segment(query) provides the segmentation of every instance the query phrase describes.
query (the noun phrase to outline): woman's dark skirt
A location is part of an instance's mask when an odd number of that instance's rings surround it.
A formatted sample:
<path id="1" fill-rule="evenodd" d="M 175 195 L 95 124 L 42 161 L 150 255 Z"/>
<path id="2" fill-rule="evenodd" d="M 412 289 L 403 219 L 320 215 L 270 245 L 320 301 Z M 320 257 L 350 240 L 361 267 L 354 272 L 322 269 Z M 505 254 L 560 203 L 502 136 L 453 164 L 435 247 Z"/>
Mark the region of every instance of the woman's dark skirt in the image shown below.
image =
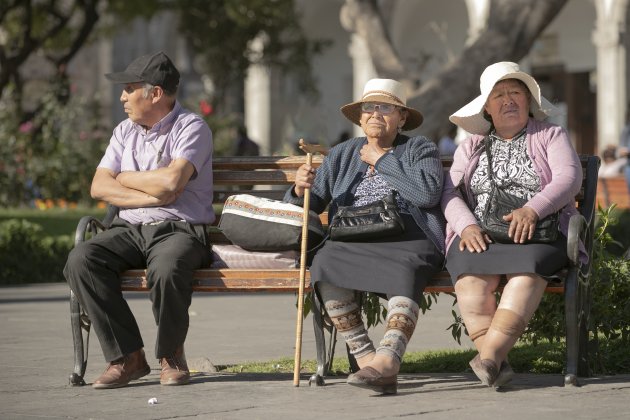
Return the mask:
<path id="1" fill-rule="evenodd" d="M 406 296 L 417 302 L 429 279 L 443 267 L 443 256 L 428 237 L 416 224 L 410 215 L 402 214 L 405 224 L 405 231 L 402 235 L 364 242 L 344 242 L 328 240 L 317 252 L 310 268 L 311 278 L 315 285 L 319 282 L 327 282 L 339 287 L 356 290 L 377 293 L 389 296 Z"/>
<path id="2" fill-rule="evenodd" d="M 454 285 L 460 276 L 468 274 L 475 275 L 533 273 L 537 274 L 549 281 L 554 279 L 554 275 L 560 270 L 566 266 L 568 260 L 566 246 L 566 237 L 560 234 L 558 240 L 549 244 L 510 244 L 490 243 L 486 251 L 479 253 L 472 253 L 467 250 L 459 251 L 460 238 L 456 236 L 447 253 L 446 265 Z"/>

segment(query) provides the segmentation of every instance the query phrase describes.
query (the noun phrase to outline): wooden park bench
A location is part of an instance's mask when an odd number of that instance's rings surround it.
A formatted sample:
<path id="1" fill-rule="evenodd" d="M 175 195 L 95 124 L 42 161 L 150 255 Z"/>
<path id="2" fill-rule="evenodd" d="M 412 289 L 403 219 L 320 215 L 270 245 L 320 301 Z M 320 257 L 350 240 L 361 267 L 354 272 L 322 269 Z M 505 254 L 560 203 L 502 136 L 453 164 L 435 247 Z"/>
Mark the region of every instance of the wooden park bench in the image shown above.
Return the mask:
<path id="1" fill-rule="evenodd" d="M 606 208 L 613 204 L 616 204 L 617 208 L 624 209 L 630 209 L 630 192 L 625 177 L 621 176 L 615 176 L 617 177 L 605 178 L 598 178 L 598 186 L 596 199 L 597 205 Z"/>
<path id="2" fill-rule="evenodd" d="M 571 263 L 563 270 L 561 282 L 548 284 L 547 293 L 564 293 L 566 324 L 566 341 L 567 347 L 565 384 L 577 384 L 577 376 L 588 376 L 587 345 L 587 328 L 589 312 L 589 280 L 590 264 L 580 265 L 578 258 L 578 238 L 582 238 L 590 255 L 592 247 L 597 179 L 599 158 L 595 156 L 582 156 L 583 180 L 581 189 L 575 200 L 580 213 L 571 220 L 569 230 L 568 253 Z M 296 169 L 307 160 L 304 156 L 257 156 L 253 157 L 218 157 L 213 160 L 214 178 L 214 193 L 213 204 L 221 206 L 228 196 L 241 192 L 281 200 L 286 188 L 294 182 Z M 295 268 L 264 269 L 207 268 L 198 270 L 195 274 L 193 291 L 198 292 L 298 292 L 300 285 L 300 265 Z M 324 385 L 324 378 L 331 368 L 336 339 L 336 332 L 325 315 L 320 303 L 309 294 L 312 302 L 317 358 L 317 371 L 309 378 L 309 384 Z M 88 355 L 87 343 L 91 324 L 89 318 L 80 305 L 72 291 L 70 297 L 74 353 L 74 370 L 70 377 L 71 385 L 85 385 L 83 377 L 86 370 Z M 78 224 L 75 240 L 75 245 L 107 228 L 115 216 L 115 211 L 110 211 L 102 221 L 89 216 L 83 217 Z M 122 276 L 122 291 L 148 292 L 144 269 L 126 271 Z M 454 293 L 449 273 L 444 271 L 431 278 L 425 293 Z M 210 228 L 210 244 L 226 244 L 227 240 L 215 226 Z M 313 155 L 313 166 L 319 166 L 323 159 L 321 155 Z M 443 164 L 447 171 L 451 164 L 451 158 L 442 158 Z M 307 270 L 305 291 L 310 292 L 310 277 Z M 321 220 L 327 222 L 325 213 Z"/>

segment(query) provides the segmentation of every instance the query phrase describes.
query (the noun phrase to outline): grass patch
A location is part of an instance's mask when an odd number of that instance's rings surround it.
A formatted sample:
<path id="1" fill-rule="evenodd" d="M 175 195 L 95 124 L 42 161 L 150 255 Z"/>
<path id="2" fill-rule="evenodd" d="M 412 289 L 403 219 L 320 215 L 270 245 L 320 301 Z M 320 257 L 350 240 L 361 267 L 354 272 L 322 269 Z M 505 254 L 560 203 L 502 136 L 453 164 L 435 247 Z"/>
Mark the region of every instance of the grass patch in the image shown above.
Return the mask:
<path id="1" fill-rule="evenodd" d="M 400 369 L 401 373 L 458 373 L 471 371 L 468 364 L 477 352 L 473 350 L 440 350 L 436 351 L 410 352 L 405 355 Z M 546 343 L 535 346 L 525 344 L 515 347 L 510 354 L 510 362 L 516 372 L 547 373 L 562 373 L 564 358 L 564 344 L 550 344 Z M 219 370 L 232 373 L 246 372 L 251 373 L 293 373 L 293 358 L 283 358 L 264 362 L 254 362 L 235 365 L 217 366 Z M 349 362 L 344 355 L 333 359 L 333 369 L 329 376 L 345 375 L 350 372 Z M 315 372 L 317 367 L 316 360 L 302 360 L 302 370 L 309 372 Z"/>
<path id="2" fill-rule="evenodd" d="M 215 367 L 220 371 L 232 373 L 293 373 L 294 358 L 285 358 L 262 362 L 246 362 L 241 364 L 231 365 L 220 365 Z M 332 370 L 329 374 L 330 376 L 345 375 L 351 370 L 347 358 L 343 357 L 339 357 L 333 359 L 333 366 Z M 302 370 L 308 372 L 315 372 L 317 369 L 317 362 L 314 360 L 302 360 Z"/>
<path id="3" fill-rule="evenodd" d="M 516 373 L 564 374 L 565 350 L 565 343 L 553 343 L 545 342 L 536 344 L 519 344 L 510 352 L 509 361 Z M 468 364 L 477 351 L 468 350 L 446 350 L 415 352 L 410 352 L 406 354 L 400 369 L 401 373 L 453 373 L 472 372 Z M 618 339 L 599 344 L 606 347 L 605 357 L 599 369 L 595 367 L 593 374 L 625 374 L 630 373 L 630 355 L 627 349 L 627 344 Z M 232 373 L 292 373 L 294 360 L 290 357 L 264 362 L 249 362 L 240 364 L 217 366 L 217 370 Z M 334 357 L 332 371 L 327 375 L 331 376 L 346 375 L 351 371 L 346 356 Z M 316 360 L 302 360 L 302 370 L 306 372 L 313 372 L 317 370 Z M 607 368 L 602 371 L 602 365 Z"/>
<path id="4" fill-rule="evenodd" d="M 46 210 L 30 209 L 0 209 L 0 222 L 12 219 L 23 219 L 42 226 L 44 235 L 51 236 L 74 235 L 78 222 L 80 218 L 87 215 L 92 215 L 102 220 L 106 212 L 104 209 L 90 208 L 64 209 L 55 208 Z"/>

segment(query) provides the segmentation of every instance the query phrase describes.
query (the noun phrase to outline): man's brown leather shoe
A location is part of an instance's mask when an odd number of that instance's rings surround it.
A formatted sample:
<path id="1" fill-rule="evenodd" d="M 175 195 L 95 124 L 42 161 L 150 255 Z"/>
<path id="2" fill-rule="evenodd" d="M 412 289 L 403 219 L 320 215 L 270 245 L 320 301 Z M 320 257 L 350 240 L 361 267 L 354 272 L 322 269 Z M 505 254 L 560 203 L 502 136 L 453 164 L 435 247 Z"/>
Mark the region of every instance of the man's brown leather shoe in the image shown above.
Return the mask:
<path id="1" fill-rule="evenodd" d="M 100 377 L 96 379 L 92 385 L 96 389 L 107 389 L 118 388 L 126 386 L 131 380 L 135 380 L 147 375 L 150 373 L 150 368 L 146 360 L 143 349 L 141 349 L 109 363 L 105 370 Z"/>
<path id="2" fill-rule="evenodd" d="M 176 350 L 175 354 L 170 357 L 165 357 L 160 359 L 161 368 L 160 383 L 163 385 L 181 385 L 188 384 L 190 379 L 190 375 L 184 353 L 183 345 Z"/>

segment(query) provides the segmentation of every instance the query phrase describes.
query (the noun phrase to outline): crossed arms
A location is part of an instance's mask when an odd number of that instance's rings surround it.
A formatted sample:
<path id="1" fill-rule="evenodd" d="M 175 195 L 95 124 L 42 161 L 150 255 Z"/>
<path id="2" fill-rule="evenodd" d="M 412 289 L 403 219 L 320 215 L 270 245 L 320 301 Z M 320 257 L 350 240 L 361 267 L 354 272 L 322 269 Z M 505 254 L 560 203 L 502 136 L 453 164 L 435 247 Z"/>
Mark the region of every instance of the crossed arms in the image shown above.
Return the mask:
<path id="1" fill-rule="evenodd" d="M 182 157 L 171 162 L 169 166 L 149 171 L 128 171 L 116 173 L 106 168 L 100 167 L 96 169 L 91 188 L 91 195 L 94 199 L 104 201 L 119 207 L 127 208 L 152 207 L 169 204 L 177 200 L 183 191 L 185 186 L 195 172 L 194 165 Z"/>

